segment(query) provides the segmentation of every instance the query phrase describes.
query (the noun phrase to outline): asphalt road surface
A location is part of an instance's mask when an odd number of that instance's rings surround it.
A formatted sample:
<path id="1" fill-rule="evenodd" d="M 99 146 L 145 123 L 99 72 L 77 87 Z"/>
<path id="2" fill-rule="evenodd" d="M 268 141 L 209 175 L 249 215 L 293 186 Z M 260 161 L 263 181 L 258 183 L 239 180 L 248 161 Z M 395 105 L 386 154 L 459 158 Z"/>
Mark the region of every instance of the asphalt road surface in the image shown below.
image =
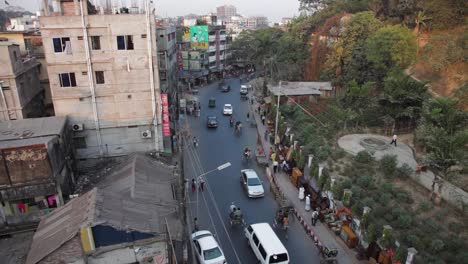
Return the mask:
<path id="1" fill-rule="evenodd" d="M 197 190 L 194 194 L 189 189 L 189 215 L 190 219 L 197 217 L 200 230 L 210 230 L 216 237 L 226 256 L 228 263 L 257 263 L 255 256 L 248 246 L 241 226 L 230 227 L 228 213 L 229 207 L 233 201 L 241 209 L 247 224 L 266 222 L 272 224 L 278 205 L 269 189 L 269 184 L 264 167 L 258 167 L 254 159 L 250 160 L 248 163 L 242 160 L 243 149 L 247 146 L 254 152 L 257 148 L 257 133 L 255 128 L 249 126 L 246 119 L 246 115 L 249 110 L 249 102 L 240 99 L 239 89 L 240 85 L 239 79 L 231 79 L 227 81 L 231 87 L 231 92 L 221 92 L 216 83 L 200 88 L 198 98 L 201 104 L 201 117 L 188 116 L 180 121 L 180 125 L 189 127 L 190 133 L 198 139 L 199 144 L 196 148 L 191 144 L 185 144 L 184 151 L 184 157 L 185 177 L 190 180 L 229 161 L 231 166 L 221 171 L 216 171 L 204 175 L 207 181 L 204 192 Z M 285 232 L 280 228 L 274 229 L 290 254 L 290 263 L 304 264 L 309 263 L 320 263 L 315 245 L 295 217 L 291 217 L 289 229 L 286 236 Z M 240 184 L 240 169 L 249 168 L 255 169 L 263 182 L 265 197 L 256 199 L 248 198 Z M 229 117 L 222 114 L 223 104 L 233 104 L 234 120 L 243 122 L 242 132 L 238 134 L 234 133 L 234 129 L 229 126 Z M 209 130 L 206 126 L 206 119 L 208 115 L 216 115 L 218 119 L 218 128 Z M 212 97 L 216 99 L 216 108 L 208 108 L 208 100 Z"/>

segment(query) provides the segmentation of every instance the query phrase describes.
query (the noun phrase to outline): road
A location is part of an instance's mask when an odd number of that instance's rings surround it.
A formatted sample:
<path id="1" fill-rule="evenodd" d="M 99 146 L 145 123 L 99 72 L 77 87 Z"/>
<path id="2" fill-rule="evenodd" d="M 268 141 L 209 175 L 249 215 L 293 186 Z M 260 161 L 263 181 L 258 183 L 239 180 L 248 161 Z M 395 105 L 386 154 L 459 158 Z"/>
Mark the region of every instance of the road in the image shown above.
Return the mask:
<path id="1" fill-rule="evenodd" d="M 223 250 L 229 263 L 256 263 L 256 258 L 251 250 L 247 245 L 241 226 L 230 227 L 228 219 L 228 207 L 233 201 L 243 212 L 247 224 L 263 222 L 273 223 L 273 219 L 278 205 L 269 190 L 269 185 L 264 168 L 257 167 L 253 159 L 248 163 L 242 160 L 242 154 L 244 146 L 248 146 L 253 150 L 257 149 L 257 134 L 256 129 L 248 126 L 246 120 L 246 114 L 249 108 L 249 102 L 241 100 L 239 92 L 240 84 L 239 79 L 229 79 L 231 91 L 224 93 L 218 90 L 217 84 L 212 84 L 200 89 L 198 97 L 201 104 L 201 117 L 188 116 L 185 120 L 180 120 L 183 127 L 185 122 L 192 135 L 198 138 L 199 146 L 195 149 L 192 144 L 187 144 L 184 148 L 184 161 L 185 177 L 190 180 L 200 174 L 211 170 L 229 161 L 231 166 L 221 171 L 215 171 L 206 175 L 207 184 L 204 192 L 189 193 L 189 210 L 190 220 L 197 216 L 200 230 L 208 229 L 215 235 Z M 293 218 L 290 223 L 287 240 L 283 230 L 277 228 L 276 233 L 288 250 L 290 257 L 290 263 L 319 263 L 318 253 L 311 239 L 308 237 L 297 219 Z M 240 170 L 246 168 L 252 168 L 256 170 L 263 182 L 266 196 L 258 199 L 249 199 L 241 187 L 239 178 Z M 229 125 L 229 117 L 222 115 L 222 108 L 227 102 L 233 105 L 235 121 L 240 120 L 244 123 L 241 134 L 237 136 Z M 219 125 L 217 129 L 207 129 L 206 124 L 207 115 L 217 115 Z M 216 108 L 208 108 L 208 100 L 212 97 L 216 98 Z"/>

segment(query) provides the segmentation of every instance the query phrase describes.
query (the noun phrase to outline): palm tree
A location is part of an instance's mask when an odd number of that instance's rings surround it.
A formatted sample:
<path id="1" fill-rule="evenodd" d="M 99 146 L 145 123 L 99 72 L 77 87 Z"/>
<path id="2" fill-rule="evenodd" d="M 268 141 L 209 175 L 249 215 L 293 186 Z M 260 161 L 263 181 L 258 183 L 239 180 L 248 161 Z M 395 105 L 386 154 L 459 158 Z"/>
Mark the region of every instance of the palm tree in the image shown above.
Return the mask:
<path id="1" fill-rule="evenodd" d="M 425 11 L 418 11 L 418 12 L 415 18 L 415 22 L 416 26 L 415 27 L 415 31 L 417 38 L 417 55 L 419 55 L 419 44 L 421 29 L 422 28 L 428 29 L 426 22 L 430 20 L 431 18 L 426 16 L 424 12 Z"/>

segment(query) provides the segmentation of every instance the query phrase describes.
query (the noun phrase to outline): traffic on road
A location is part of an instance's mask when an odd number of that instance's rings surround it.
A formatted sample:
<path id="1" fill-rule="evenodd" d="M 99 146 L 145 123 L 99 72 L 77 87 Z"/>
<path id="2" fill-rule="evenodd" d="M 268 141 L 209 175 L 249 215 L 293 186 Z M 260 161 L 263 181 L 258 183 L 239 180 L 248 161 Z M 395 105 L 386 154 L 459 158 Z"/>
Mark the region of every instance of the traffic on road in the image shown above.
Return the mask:
<path id="1" fill-rule="evenodd" d="M 259 164 L 250 157 L 250 151 L 258 149 L 257 140 L 258 135 L 253 115 L 255 110 L 251 103 L 252 93 L 246 84 L 241 82 L 238 78 L 224 80 L 223 85 L 213 84 L 200 88 L 197 99 L 201 104 L 211 106 L 203 109 L 198 115 L 190 115 L 180 120 L 180 126 L 187 131 L 187 138 L 196 140 L 196 144 L 187 141 L 184 145 L 184 170 L 187 181 L 188 205 L 188 217 L 191 222 L 192 236 L 196 236 L 202 231 L 208 236 L 212 236 L 216 242 L 205 243 L 212 246 L 214 251 L 218 252 L 215 248 L 219 246 L 225 260 L 217 257 L 212 260 L 203 259 L 203 253 L 197 246 L 198 242 L 192 241 L 192 255 L 202 263 L 320 263 L 317 250 L 313 242 L 303 229 L 301 224 L 292 216 L 281 217 L 281 222 L 277 221 L 280 206 L 270 191 L 270 184 L 266 174 L 265 164 Z M 250 150 L 247 158 L 245 154 L 246 149 Z M 216 129 L 211 129 L 214 125 L 216 119 Z M 196 186 L 189 187 L 190 182 Z M 203 189 L 199 186 L 203 181 Z"/>

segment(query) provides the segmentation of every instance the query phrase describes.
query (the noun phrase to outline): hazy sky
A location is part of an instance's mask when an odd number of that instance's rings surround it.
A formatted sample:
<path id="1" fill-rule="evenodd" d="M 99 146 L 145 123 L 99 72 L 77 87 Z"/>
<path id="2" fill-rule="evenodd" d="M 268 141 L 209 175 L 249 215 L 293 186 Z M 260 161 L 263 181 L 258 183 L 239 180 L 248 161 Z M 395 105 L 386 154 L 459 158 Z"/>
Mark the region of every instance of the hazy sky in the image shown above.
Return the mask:
<path id="1" fill-rule="evenodd" d="M 226 4 L 236 5 L 238 13 L 246 16 L 255 15 L 264 15 L 268 17 L 270 21 L 279 22 L 282 17 L 291 17 L 298 14 L 298 10 L 299 4 L 298 0 L 153 0 L 157 14 L 161 16 L 180 16 L 192 13 L 201 15 L 210 12 L 216 12 L 216 7 Z M 39 9 L 41 0 L 6 0 L 11 5 L 17 5 L 23 7 L 28 10 L 33 12 Z M 132 0 L 111 0 L 114 3 L 130 3 Z M 5 7 L 5 0 L 0 0 L 0 8 Z M 135 3 L 142 2 L 144 0 L 133 0 Z"/>

